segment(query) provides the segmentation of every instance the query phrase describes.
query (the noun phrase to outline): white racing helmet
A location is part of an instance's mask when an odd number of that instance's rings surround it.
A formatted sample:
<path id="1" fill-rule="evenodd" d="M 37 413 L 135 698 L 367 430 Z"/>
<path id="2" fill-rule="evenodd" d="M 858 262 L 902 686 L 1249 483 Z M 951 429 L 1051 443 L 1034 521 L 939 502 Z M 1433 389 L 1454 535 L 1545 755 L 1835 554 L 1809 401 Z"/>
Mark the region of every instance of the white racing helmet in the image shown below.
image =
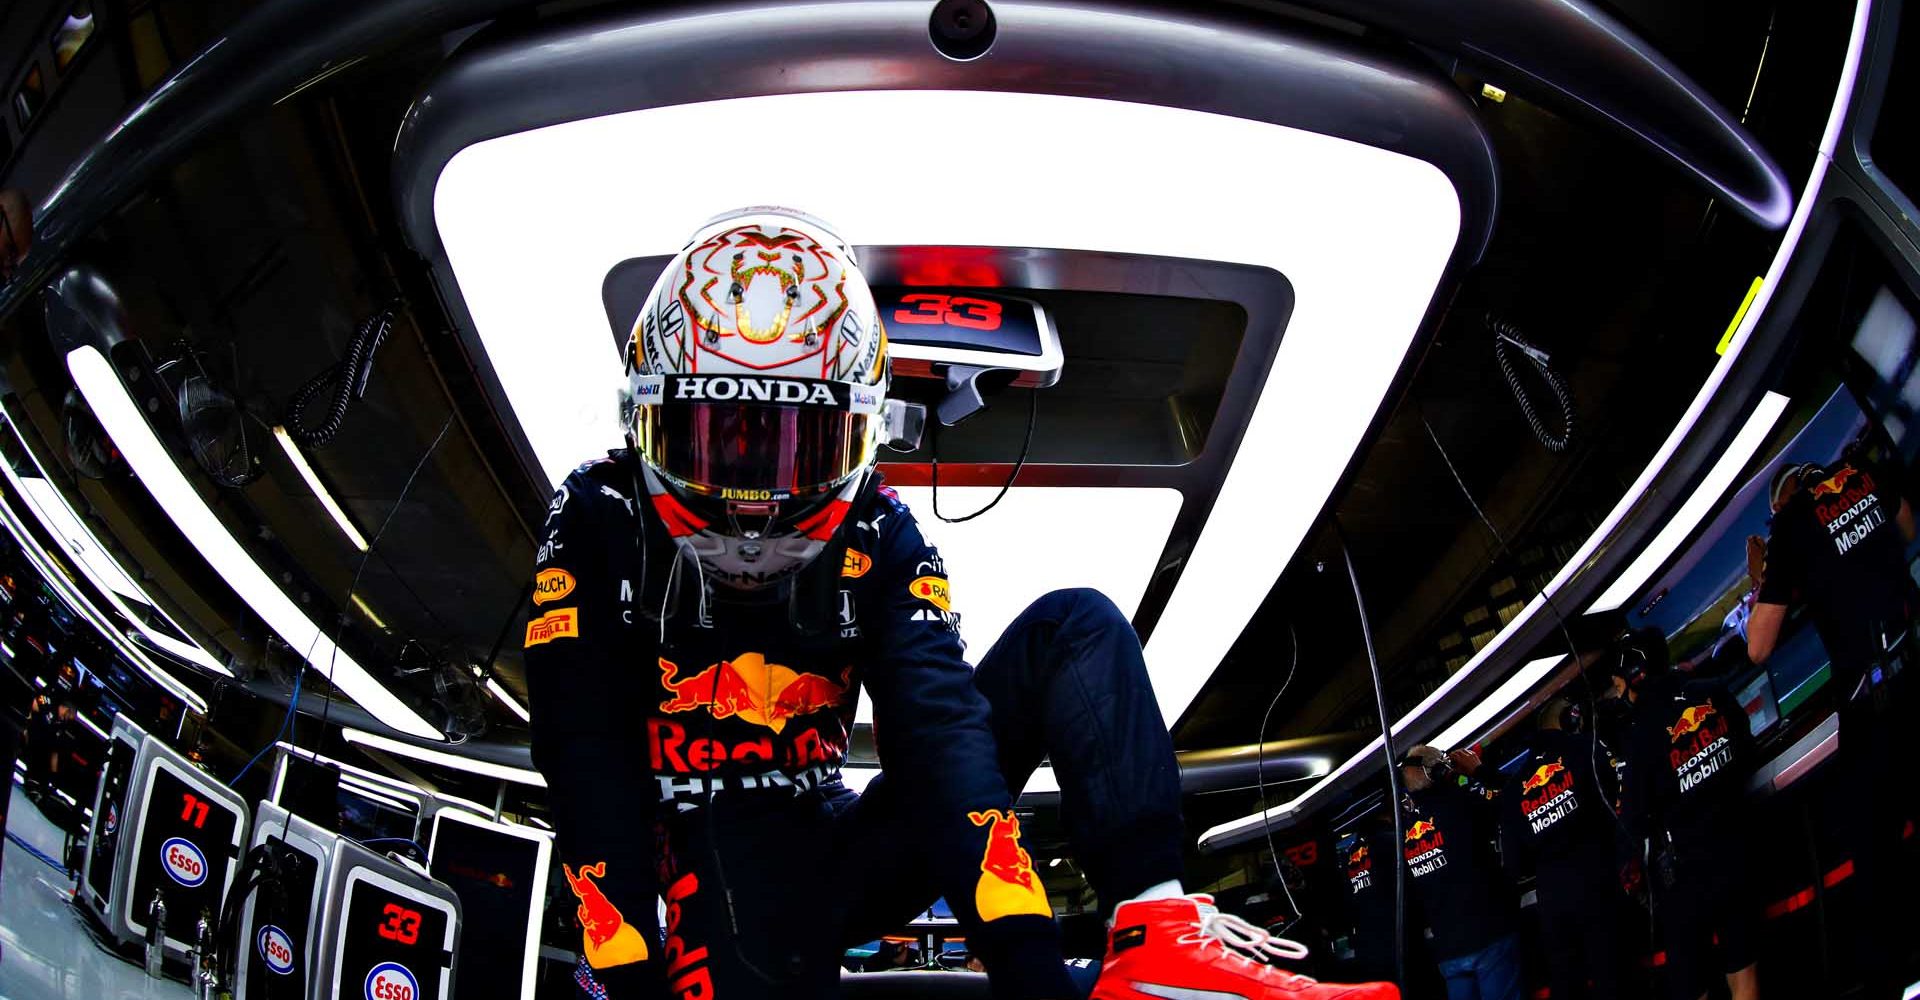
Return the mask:
<path id="1" fill-rule="evenodd" d="M 622 421 L 641 466 L 650 501 L 676 543 L 695 554 L 709 577 L 738 591 L 764 588 L 792 576 L 826 549 L 871 473 L 884 432 L 889 375 L 885 332 L 872 294 L 847 243 L 823 222 L 798 211 L 773 206 L 725 212 L 700 228 L 659 277 L 629 337 L 625 354 L 629 389 Z"/>

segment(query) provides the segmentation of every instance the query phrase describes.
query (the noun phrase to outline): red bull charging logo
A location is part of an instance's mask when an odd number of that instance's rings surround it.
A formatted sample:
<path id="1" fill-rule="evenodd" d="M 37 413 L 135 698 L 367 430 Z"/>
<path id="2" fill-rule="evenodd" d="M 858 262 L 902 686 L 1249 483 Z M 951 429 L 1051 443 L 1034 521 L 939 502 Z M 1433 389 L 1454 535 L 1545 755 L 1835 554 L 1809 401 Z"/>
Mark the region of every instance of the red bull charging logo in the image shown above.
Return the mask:
<path id="1" fill-rule="evenodd" d="M 1699 730 L 1708 718 L 1716 714 L 1715 710 L 1711 704 L 1700 704 L 1686 708 L 1673 726 L 1667 727 L 1671 740 L 1676 742 L 1682 738 Z"/>
<path id="2" fill-rule="evenodd" d="M 968 818 L 974 825 L 988 828 L 987 841 L 981 866 L 982 874 L 976 886 L 976 907 L 983 921 L 990 921 L 1006 916 L 1024 914 L 1053 916 L 1043 885 L 1033 867 L 1031 856 L 1019 843 L 1020 828 L 1018 817 L 1010 810 L 991 809 L 981 812 L 968 812 Z"/>
<path id="3" fill-rule="evenodd" d="M 1845 490 L 1848 480 L 1854 476 L 1858 471 L 1851 466 L 1844 466 L 1828 479 L 1813 484 L 1810 489 L 1812 497 L 1816 499 L 1824 496 L 1841 494 Z"/>
<path id="4" fill-rule="evenodd" d="M 605 877 L 606 865 L 605 861 L 583 866 L 576 872 L 563 863 L 563 874 L 579 904 L 576 914 L 583 927 L 584 956 L 591 968 L 602 969 L 646 960 L 648 953 L 644 936 L 625 921 L 623 916 L 593 880 Z"/>
<path id="5" fill-rule="evenodd" d="M 680 713 L 706 708 L 715 719 L 735 718 L 780 733 L 789 721 L 840 706 L 846 697 L 852 668 L 843 671 L 838 683 L 816 674 L 797 672 L 786 666 L 767 663 L 761 653 L 745 653 L 730 660 L 724 660 L 682 680 L 678 665 L 664 658 L 659 659 L 663 686 L 671 696 L 659 705 L 663 713 Z"/>
<path id="6" fill-rule="evenodd" d="M 1564 773 L 1566 769 L 1560 760 L 1540 766 L 1522 782 L 1522 795 L 1546 788 L 1554 777 Z"/>

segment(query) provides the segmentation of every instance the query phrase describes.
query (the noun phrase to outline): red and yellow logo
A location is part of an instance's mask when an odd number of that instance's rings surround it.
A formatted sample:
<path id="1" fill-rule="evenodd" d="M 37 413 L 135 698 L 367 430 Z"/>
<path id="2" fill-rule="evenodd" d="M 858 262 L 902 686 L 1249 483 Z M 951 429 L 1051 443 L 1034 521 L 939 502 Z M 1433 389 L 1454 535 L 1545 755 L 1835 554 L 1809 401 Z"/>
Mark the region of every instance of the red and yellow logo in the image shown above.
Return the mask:
<path id="1" fill-rule="evenodd" d="M 976 908 L 983 922 L 1006 916 L 1028 914 L 1052 917 L 1052 912 L 1043 886 L 1033 867 L 1030 854 L 1019 844 L 1020 827 L 1018 817 L 1010 810 L 991 809 L 981 812 L 968 812 L 968 818 L 975 826 L 988 827 L 987 841 L 981 866 L 982 874 L 976 885 Z"/>
<path id="2" fill-rule="evenodd" d="M 1701 728 L 1708 718 L 1716 714 L 1714 707 L 1709 703 L 1687 707 L 1682 713 L 1674 725 L 1666 728 L 1672 740 L 1677 741 Z"/>
<path id="3" fill-rule="evenodd" d="M 577 873 L 563 863 L 563 873 L 573 893 L 580 902 L 576 914 L 583 927 L 583 948 L 586 961 L 592 968 L 601 969 L 643 961 L 649 956 L 645 937 L 625 921 L 623 916 L 592 879 L 605 878 L 606 862 L 581 866 Z"/>
<path id="4" fill-rule="evenodd" d="M 573 591 L 576 585 L 574 576 L 564 569 L 554 568 L 546 568 L 537 574 L 532 601 L 536 606 L 563 599 Z"/>
<path id="5" fill-rule="evenodd" d="M 909 592 L 911 596 L 924 600 L 946 613 L 951 611 L 950 585 L 947 579 L 937 576 L 922 576 L 909 583 Z"/>
<path id="6" fill-rule="evenodd" d="M 856 579 L 862 577 L 872 568 L 872 558 L 856 550 L 850 548 L 845 551 L 843 562 L 842 577 Z"/>
<path id="7" fill-rule="evenodd" d="M 705 707 L 715 719 L 735 718 L 780 733 L 790 720 L 839 706 L 846 697 L 852 667 L 843 670 L 839 684 L 813 673 L 797 672 L 788 667 L 767 662 L 762 654 L 750 652 L 710 666 L 685 679 L 680 679 L 678 665 L 661 657 L 662 684 L 672 696 L 659 705 L 663 713 L 681 713 Z"/>
<path id="8" fill-rule="evenodd" d="M 1547 787 L 1548 783 L 1556 776 L 1565 772 L 1565 767 L 1559 759 L 1541 766 L 1522 782 L 1522 794 Z"/>
<path id="9" fill-rule="evenodd" d="M 579 638 L 578 609 L 564 608 L 550 611 L 528 622 L 524 646 L 529 648 L 560 638 Z"/>
<path id="10" fill-rule="evenodd" d="M 1405 835 L 1405 840 L 1411 842 L 1419 841 L 1436 831 L 1434 825 L 1426 819 L 1419 819 L 1412 824 Z"/>
<path id="11" fill-rule="evenodd" d="M 1841 494 L 1845 490 L 1848 480 L 1856 474 L 1857 470 L 1851 466 L 1843 466 L 1840 470 L 1827 479 L 1813 484 L 1810 490 L 1812 497 L 1817 498 L 1824 496 Z"/>

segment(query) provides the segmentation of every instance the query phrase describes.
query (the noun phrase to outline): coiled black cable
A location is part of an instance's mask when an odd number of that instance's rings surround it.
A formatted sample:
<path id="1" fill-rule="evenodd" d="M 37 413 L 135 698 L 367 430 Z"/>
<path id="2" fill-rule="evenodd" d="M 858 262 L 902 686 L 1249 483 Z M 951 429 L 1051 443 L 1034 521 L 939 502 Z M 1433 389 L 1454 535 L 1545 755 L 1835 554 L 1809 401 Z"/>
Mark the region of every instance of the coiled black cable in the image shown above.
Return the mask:
<path id="1" fill-rule="evenodd" d="M 1565 380 L 1550 364 L 1550 355 L 1522 338 L 1516 326 L 1489 314 L 1486 318 L 1488 329 L 1493 335 L 1494 353 L 1501 369 L 1536 439 L 1551 452 L 1564 452 L 1573 439 L 1575 413 L 1572 392 Z M 1550 432 L 1519 376 L 1510 349 L 1518 349 L 1552 393 L 1560 412 L 1561 431 L 1557 435 Z"/>
<path id="2" fill-rule="evenodd" d="M 344 358 L 317 374 L 296 390 L 289 402 L 283 422 L 290 436 L 299 444 L 311 447 L 324 447 L 338 434 L 352 401 L 364 395 L 371 371 L 374 354 L 390 332 L 401 301 L 395 300 L 362 322 L 350 341 Z M 329 386 L 334 388 L 325 414 L 316 424 L 309 424 L 307 410 Z"/>

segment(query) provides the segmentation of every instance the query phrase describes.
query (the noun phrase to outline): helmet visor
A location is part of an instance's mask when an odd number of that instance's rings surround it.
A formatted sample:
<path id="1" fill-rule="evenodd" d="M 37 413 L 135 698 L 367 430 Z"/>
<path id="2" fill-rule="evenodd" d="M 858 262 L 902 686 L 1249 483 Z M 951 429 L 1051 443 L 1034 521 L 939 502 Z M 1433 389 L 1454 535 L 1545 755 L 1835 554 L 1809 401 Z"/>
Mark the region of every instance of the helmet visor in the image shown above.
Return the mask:
<path id="1" fill-rule="evenodd" d="M 751 402 L 740 401 L 739 383 L 754 382 L 748 378 L 677 376 L 666 378 L 661 403 L 635 407 L 634 440 L 643 460 L 664 475 L 695 494 L 731 500 L 772 501 L 817 494 L 837 486 L 872 460 L 877 431 L 875 414 L 854 411 L 845 384 L 807 380 L 762 380 L 804 385 L 805 392 L 777 387 L 764 395 L 773 399 L 806 398 L 807 402 L 762 402 L 748 389 Z M 704 390 L 695 395 L 687 390 L 690 385 Z"/>

